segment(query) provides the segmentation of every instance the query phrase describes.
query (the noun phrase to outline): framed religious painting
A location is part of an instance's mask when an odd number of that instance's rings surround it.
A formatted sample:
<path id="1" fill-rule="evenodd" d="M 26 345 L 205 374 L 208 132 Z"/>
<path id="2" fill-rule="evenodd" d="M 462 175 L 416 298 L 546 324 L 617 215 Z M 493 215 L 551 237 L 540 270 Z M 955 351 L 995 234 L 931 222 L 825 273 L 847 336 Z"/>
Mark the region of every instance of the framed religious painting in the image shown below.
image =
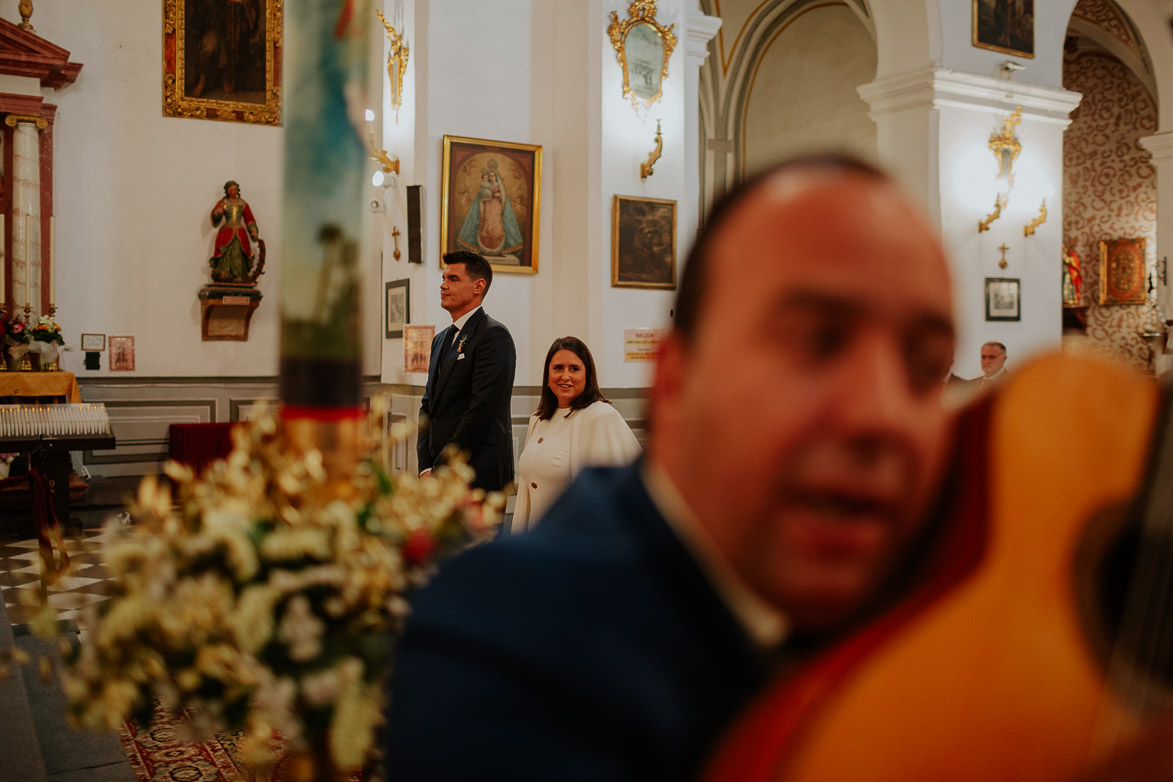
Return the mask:
<path id="1" fill-rule="evenodd" d="M 135 371 L 135 349 L 133 336 L 111 336 L 109 339 L 110 371 Z"/>
<path id="2" fill-rule="evenodd" d="M 613 199 L 612 232 L 612 287 L 676 289 L 676 201 L 660 199 L 615 195 Z"/>
<path id="3" fill-rule="evenodd" d="M 1144 304 L 1146 296 L 1146 240 L 1142 238 L 1127 238 L 1099 242 L 1100 259 L 1099 292 L 1099 305 L 1127 305 Z"/>
<path id="4" fill-rule="evenodd" d="M 389 339 L 402 337 L 405 324 L 410 320 L 409 293 L 410 280 L 404 279 L 385 283 L 385 320 L 386 328 L 385 337 Z"/>
<path id="5" fill-rule="evenodd" d="M 163 69 L 163 116 L 219 120 L 256 124 L 279 125 L 281 121 L 281 73 L 283 0 L 164 0 Z"/>
<path id="6" fill-rule="evenodd" d="M 473 251 L 485 257 L 495 271 L 529 274 L 538 272 L 538 247 L 540 214 L 541 146 L 444 135 L 443 140 L 441 210 L 441 263 L 443 254 L 458 250 Z"/>
<path id="7" fill-rule="evenodd" d="M 425 373 L 429 371 L 431 344 L 435 336 L 435 325 L 405 325 L 403 329 L 404 343 L 404 370 L 408 373 Z"/>
<path id="8" fill-rule="evenodd" d="M 985 321 L 1021 321 L 1020 284 L 1020 279 L 1002 278 L 985 278 Z"/>
<path id="9" fill-rule="evenodd" d="M 1031 59 L 1034 58 L 1034 0 L 973 0 L 973 46 Z"/>

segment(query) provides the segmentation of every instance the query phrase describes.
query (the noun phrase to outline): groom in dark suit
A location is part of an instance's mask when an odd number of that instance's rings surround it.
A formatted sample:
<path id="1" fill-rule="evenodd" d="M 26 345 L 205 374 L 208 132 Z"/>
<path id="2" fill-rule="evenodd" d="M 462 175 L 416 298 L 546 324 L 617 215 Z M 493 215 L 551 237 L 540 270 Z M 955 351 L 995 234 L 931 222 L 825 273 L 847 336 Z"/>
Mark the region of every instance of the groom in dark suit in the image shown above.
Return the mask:
<path id="1" fill-rule="evenodd" d="M 724 727 L 770 677 L 782 641 L 791 656 L 860 618 L 924 532 L 948 450 L 950 420 L 940 401 L 941 381 L 953 361 L 952 297 L 941 243 L 893 182 L 865 164 L 843 159 L 811 159 L 784 164 L 740 185 L 710 215 L 684 268 L 673 323 L 658 352 L 650 395 L 648 457 L 631 467 L 585 469 L 533 530 L 472 549 L 448 563 L 413 602 L 394 668 L 385 759 L 388 780 L 685 781 L 696 775 Z"/>
<path id="2" fill-rule="evenodd" d="M 425 475 L 444 461 L 446 447 L 453 444 L 464 452 L 476 474 L 472 486 L 490 491 L 500 491 L 513 481 L 513 456 L 510 405 L 517 356 L 509 329 L 486 314 L 481 305 L 493 279 L 491 265 L 481 256 L 473 252 L 459 251 L 446 254 L 440 293 L 442 305 L 454 322 L 433 339 L 428 378 L 421 406 L 417 452 L 420 474 Z"/>

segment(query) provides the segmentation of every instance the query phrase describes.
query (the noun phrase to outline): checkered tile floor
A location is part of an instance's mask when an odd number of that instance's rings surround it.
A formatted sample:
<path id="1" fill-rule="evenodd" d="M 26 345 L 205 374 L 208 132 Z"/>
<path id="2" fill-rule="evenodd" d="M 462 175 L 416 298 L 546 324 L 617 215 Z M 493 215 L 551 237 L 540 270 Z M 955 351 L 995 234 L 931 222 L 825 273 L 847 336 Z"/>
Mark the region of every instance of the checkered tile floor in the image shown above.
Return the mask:
<path id="1" fill-rule="evenodd" d="M 79 612 L 84 606 L 105 600 L 105 586 L 108 576 L 101 558 L 102 529 L 79 529 L 73 528 L 66 534 L 65 541 L 70 558 L 70 569 L 49 590 L 48 601 L 59 610 L 59 619 L 76 619 Z M 11 623 L 15 625 L 27 623 L 35 613 L 40 586 L 40 563 L 37 539 L 16 540 L 0 538 L 0 588 Z"/>

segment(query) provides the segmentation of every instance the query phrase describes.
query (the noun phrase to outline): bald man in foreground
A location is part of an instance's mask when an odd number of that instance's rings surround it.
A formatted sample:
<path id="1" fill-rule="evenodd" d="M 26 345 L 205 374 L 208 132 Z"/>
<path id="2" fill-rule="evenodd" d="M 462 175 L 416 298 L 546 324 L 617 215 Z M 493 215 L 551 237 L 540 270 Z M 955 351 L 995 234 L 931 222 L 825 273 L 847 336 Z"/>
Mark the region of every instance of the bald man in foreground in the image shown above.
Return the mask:
<path id="1" fill-rule="evenodd" d="M 954 338 L 949 280 L 941 244 L 919 213 L 883 174 L 855 160 L 798 160 L 773 168 L 736 189 L 716 208 L 685 265 L 674 321 L 658 356 L 650 398 L 651 430 L 647 457 L 630 468 L 587 470 L 533 532 L 476 548 L 450 562 L 417 598 L 399 650 L 392 689 L 385 763 L 389 778 L 397 780 L 682 780 L 694 775 L 724 726 L 773 673 L 773 654 L 785 640 L 795 648 L 847 626 L 870 609 L 924 529 L 950 447 L 951 420 L 940 403 L 940 380 L 952 365 Z"/>

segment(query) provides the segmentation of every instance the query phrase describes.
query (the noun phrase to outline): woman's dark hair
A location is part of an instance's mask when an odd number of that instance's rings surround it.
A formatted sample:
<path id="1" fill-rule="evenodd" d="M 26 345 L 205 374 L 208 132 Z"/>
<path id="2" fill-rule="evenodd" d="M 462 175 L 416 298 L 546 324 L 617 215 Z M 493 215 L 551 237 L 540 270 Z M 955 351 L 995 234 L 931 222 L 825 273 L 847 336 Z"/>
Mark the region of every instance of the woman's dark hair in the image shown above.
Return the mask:
<path id="1" fill-rule="evenodd" d="M 584 363 L 585 385 L 583 392 L 571 403 L 571 410 L 583 409 L 596 401 L 609 402 L 601 392 L 599 388 L 595 366 L 592 355 L 583 341 L 573 336 L 567 336 L 555 339 L 547 353 L 543 366 L 542 387 L 539 404 L 536 413 L 540 420 L 549 420 L 558 408 L 558 401 L 549 385 L 549 368 L 555 354 L 560 350 L 570 350 Z"/>

